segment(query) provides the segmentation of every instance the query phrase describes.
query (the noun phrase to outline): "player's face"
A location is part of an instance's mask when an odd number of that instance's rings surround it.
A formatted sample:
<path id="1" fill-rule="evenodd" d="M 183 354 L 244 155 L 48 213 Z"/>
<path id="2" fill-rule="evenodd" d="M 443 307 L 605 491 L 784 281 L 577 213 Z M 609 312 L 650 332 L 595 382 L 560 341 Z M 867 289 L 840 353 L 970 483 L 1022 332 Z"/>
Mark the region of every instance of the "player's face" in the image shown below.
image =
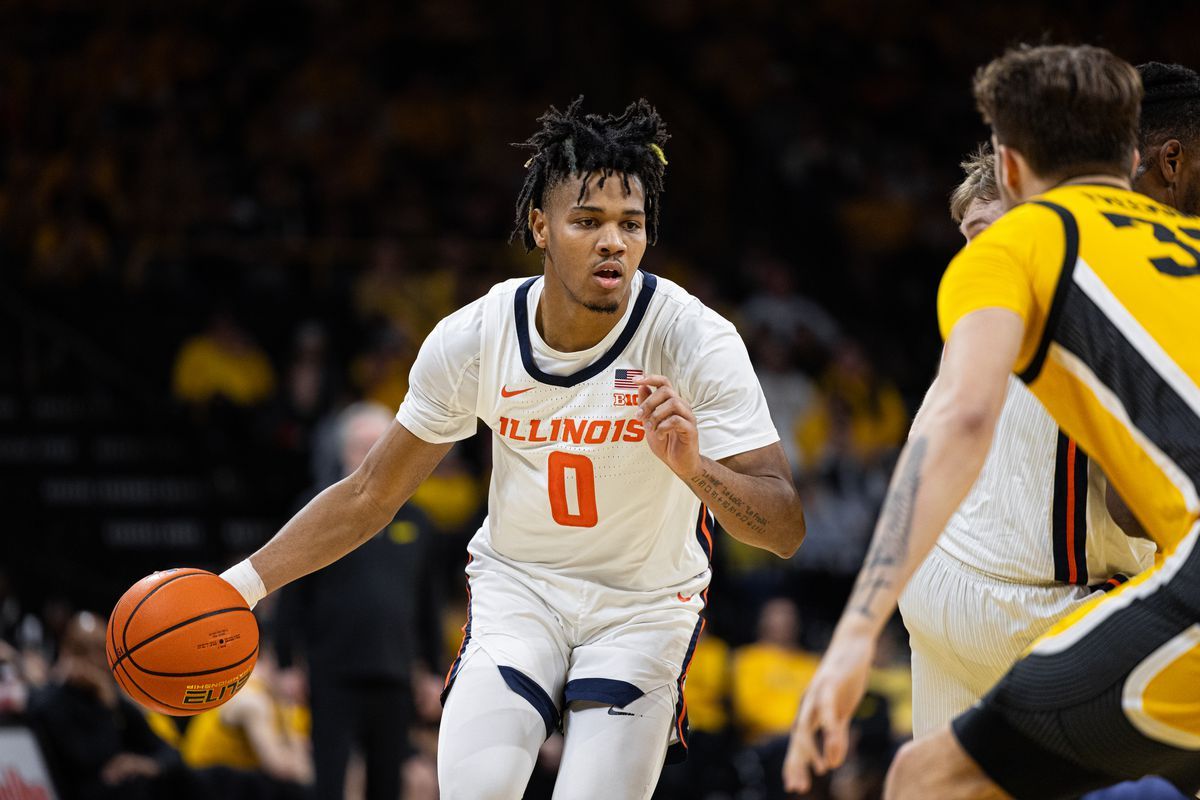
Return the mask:
<path id="1" fill-rule="evenodd" d="M 612 314 L 623 308 L 629 293 L 631 280 L 644 254 L 647 244 L 645 225 L 645 194 L 640 180 L 634 175 L 629 178 L 630 193 L 626 194 L 621 174 L 613 174 L 600 186 L 600 174 L 561 181 L 547 191 L 545 208 L 531 211 L 531 224 L 536 244 L 545 251 L 547 285 L 552 281 L 560 286 L 571 300 L 594 312 Z"/>
<path id="2" fill-rule="evenodd" d="M 1004 207 L 1001 199 L 985 200 L 976 197 L 968 206 L 959 227 L 960 231 L 968 242 L 972 241 L 975 237 L 1003 215 Z"/>

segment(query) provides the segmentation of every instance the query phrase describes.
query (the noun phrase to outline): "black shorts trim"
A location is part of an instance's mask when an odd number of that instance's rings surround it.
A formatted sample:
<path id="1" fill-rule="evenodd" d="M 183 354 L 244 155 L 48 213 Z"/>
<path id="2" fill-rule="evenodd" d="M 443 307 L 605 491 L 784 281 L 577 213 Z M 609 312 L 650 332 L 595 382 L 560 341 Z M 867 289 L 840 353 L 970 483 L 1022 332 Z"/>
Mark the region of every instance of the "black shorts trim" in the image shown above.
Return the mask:
<path id="1" fill-rule="evenodd" d="M 1051 519 L 1053 557 L 1055 580 L 1062 583 L 1084 586 L 1089 584 L 1086 547 L 1087 534 L 1088 460 L 1086 452 L 1060 430 L 1057 439 Z"/>
<path id="2" fill-rule="evenodd" d="M 1078 797 L 1083 791 L 1112 785 L 1122 779 L 1093 772 L 1043 748 L 1018 730 L 986 699 L 954 719 L 951 728 L 958 742 L 989 778 L 1012 796 L 1021 800 L 1053 800 Z"/>
<path id="3" fill-rule="evenodd" d="M 588 701 L 609 704 L 620 709 L 643 696 L 644 692 L 636 686 L 625 681 L 605 678 L 582 678 L 568 681 L 564 690 L 564 702 L 568 704 L 575 701 Z"/>
<path id="4" fill-rule="evenodd" d="M 531 678 L 515 668 L 507 666 L 497 666 L 505 682 L 511 690 L 528 701 L 541 716 L 545 725 L 547 738 L 559 727 L 560 719 L 558 711 L 554 703 L 544 689 Z"/>
<path id="5" fill-rule="evenodd" d="M 1032 203 L 1054 211 L 1059 216 L 1064 228 L 1065 246 L 1063 259 L 1055 290 L 1036 352 L 1027 366 L 1018 376 L 1026 384 L 1032 383 L 1040 374 L 1052 342 L 1067 294 L 1070 289 L 1075 266 L 1078 259 L 1079 239 L 1078 225 L 1072 213 L 1062 206 L 1051 202 L 1039 200 Z"/>

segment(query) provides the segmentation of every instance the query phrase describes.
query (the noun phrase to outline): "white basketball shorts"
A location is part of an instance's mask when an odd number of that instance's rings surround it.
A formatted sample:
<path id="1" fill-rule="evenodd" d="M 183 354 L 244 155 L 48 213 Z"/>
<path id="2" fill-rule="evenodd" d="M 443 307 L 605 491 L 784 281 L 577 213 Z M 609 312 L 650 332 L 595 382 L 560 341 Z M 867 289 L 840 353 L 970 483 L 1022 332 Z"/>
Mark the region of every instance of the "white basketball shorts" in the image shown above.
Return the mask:
<path id="1" fill-rule="evenodd" d="M 1008 670 L 1030 644 L 1057 621 L 1093 596 L 1090 588 L 1065 584 L 1044 586 L 1006 582 L 976 570 L 935 546 L 900 597 L 899 607 L 910 636 L 913 679 L 913 728 L 915 738 L 931 732 L 975 704 Z"/>
<path id="2" fill-rule="evenodd" d="M 559 727 L 563 709 L 574 700 L 610 704 L 617 709 L 662 686 L 670 686 L 676 706 L 668 763 L 686 757 L 687 723 L 683 690 L 689 665 L 704 624 L 701 613 L 705 605 L 710 572 L 706 571 L 685 584 L 654 591 L 633 591 L 610 588 L 588 580 L 566 577 L 533 564 L 514 562 L 496 552 L 478 536 L 468 547 L 470 559 L 467 567 L 468 617 L 460 650 L 447 676 L 443 700 L 451 689 L 457 672 L 481 649 L 497 664 L 508 688 L 526 698 L 543 717 L 548 734 Z"/>

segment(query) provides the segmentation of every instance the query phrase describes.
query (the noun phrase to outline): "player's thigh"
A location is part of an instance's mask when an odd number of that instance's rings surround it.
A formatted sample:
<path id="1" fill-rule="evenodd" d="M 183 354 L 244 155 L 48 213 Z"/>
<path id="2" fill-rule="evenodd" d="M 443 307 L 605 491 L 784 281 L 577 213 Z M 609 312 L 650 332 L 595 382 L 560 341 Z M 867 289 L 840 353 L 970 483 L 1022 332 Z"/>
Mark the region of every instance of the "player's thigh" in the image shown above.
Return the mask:
<path id="1" fill-rule="evenodd" d="M 1000 581 L 971 569 L 936 548 L 928 557 L 901 598 L 901 608 L 915 654 L 920 651 L 934 678 L 944 677 L 954 685 L 947 688 L 949 694 L 956 686 L 966 690 L 968 697 L 944 698 L 957 706 L 950 715 L 933 721 L 933 728 L 974 703 L 990 689 L 1037 638 L 1087 601 L 1089 594 L 1085 588 L 1072 586 L 1037 586 Z M 914 694 L 914 703 L 921 702 Z"/>
<path id="2" fill-rule="evenodd" d="M 564 750 L 553 796 L 555 800 L 581 800 L 585 798 L 610 797 L 634 800 L 651 797 L 663 766 L 670 732 L 675 719 L 674 694 L 669 686 L 662 686 L 621 707 L 595 702 L 576 702 L 569 706 L 564 719 Z"/>
<path id="3" fill-rule="evenodd" d="M 523 572 L 481 552 L 468 567 L 468 618 L 458 656 L 450 669 L 446 682 L 447 692 L 454 686 L 461 666 L 472 651 L 483 649 L 500 668 L 512 690 L 522 694 L 548 716 L 553 726 L 557 726 L 558 705 L 555 699 L 562 696 L 571 648 L 560 613 L 556 609 L 555 587 L 540 580 L 537 574 Z"/>
<path id="4" fill-rule="evenodd" d="M 958 679 L 958 669 L 944 665 L 941 651 L 929 649 L 919 644 L 914 636 L 912 643 L 912 688 L 913 734 L 916 739 L 925 736 L 944 725 L 979 699 L 981 695 Z"/>
<path id="5" fill-rule="evenodd" d="M 676 717 L 682 709 L 680 692 L 704 624 L 701 614 L 705 602 L 699 594 L 682 599 L 674 592 L 646 602 L 629 603 L 617 593 L 611 593 L 611 602 L 605 602 L 606 595 L 601 592 L 593 608 L 593 622 L 583 641 L 572 649 L 564 693 L 566 702 L 592 702 L 622 705 L 658 687 L 669 685 L 676 704 Z"/>
<path id="6" fill-rule="evenodd" d="M 547 735 L 547 726 L 542 714 L 524 698 L 510 689 L 495 663 L 484 650 L 472 650 L 458 670 L 454 684 L 446 700 L 439 731 L 438 752 L 438 773 L 440 796 L 445 800 L 515 799 L 522 796 L 536 762 L 538 752 Z"/>

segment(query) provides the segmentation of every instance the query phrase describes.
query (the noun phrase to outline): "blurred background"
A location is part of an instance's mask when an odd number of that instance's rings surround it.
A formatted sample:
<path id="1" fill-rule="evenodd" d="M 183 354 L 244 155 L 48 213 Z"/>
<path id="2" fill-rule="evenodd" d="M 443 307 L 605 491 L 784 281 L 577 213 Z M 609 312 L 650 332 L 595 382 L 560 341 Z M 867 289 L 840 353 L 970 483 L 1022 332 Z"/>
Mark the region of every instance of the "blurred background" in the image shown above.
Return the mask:
<path id="1" fill-rule="evenodd" d="M 324 686 L 382 681 L 413 686 L 394 763 L 406 798 L 435 797 L 436 694 L 463 625 L 465 545 L 484 514 L 490 442 L 486 432 L 457 447 L 377 545 L 404 568 L 391 587 L 402 607 L 403 651 L 368 675 L 334 675 L 305 623 L 318 607 L 336 615 L 328 586 L 306 580 L 259 606 L 270 665 L 257 672 L 275 741 L 265 744 L 246 711 L 219 724 L 138 716 L 106 687 L 94 640 L 119 594 L 150 570 L 186 565 L 220 570 L 258 547 L 312 494 L 348 468 L 345 408 L 365 400 L 395 412 L 417 347 L 436 321 L 506 277 L 537 273 L 539 260 L 506 243 L 525 156 L 508 145 L 526 138 L 543 109 L 585 95 L 585 111 L 614 112 L 641 95 L 655 103 L 672 131 L 661 238 L 641 266 L 675 280 L 738 324 L 756 366 L 806 505 L 808 540 L 789 562 L 719 537 L 707 629 L 688 679 L 694 757 L 664 773 L 656 798 L 777 798 L 783 735 L 860 564 L 897 449 L 938 360 L 934 299 L 939 273 L 962 242 L 946 211 L 961 157 L 988 135 L 969 98 L 972 71 L 1013 42 L 1046 40 L 1104 44 L 1131 61 L 1194 61 L 1200 8 L 1183 4 L 1162 17 L 1143 4 L 1089 0 L 977 4 L 664 0 L 648 3 L 279 0 L 178 2 L 0 1 L 0 718 L 0 788 L 34 780 L 3 765 L 24 747 L 8 734 L 33 729 L 61 797 L 154 797 L 200 790 L 236 797 L 312 797 L 314 766 L 308 707 Z M 906 635 L 897 623 L 856 724 L 856 756 L 813 797 L 876 798 L 890 756 L 909 733 Z M 56 715 L 63 685 L 83 687 L 72 702 L 99 709 L 94 728 Z M 367 746 L 352 746 L 344 796 L 364 797 Z M 551 739 L 527 796 L 549 797 L 557 756 Z"/>

